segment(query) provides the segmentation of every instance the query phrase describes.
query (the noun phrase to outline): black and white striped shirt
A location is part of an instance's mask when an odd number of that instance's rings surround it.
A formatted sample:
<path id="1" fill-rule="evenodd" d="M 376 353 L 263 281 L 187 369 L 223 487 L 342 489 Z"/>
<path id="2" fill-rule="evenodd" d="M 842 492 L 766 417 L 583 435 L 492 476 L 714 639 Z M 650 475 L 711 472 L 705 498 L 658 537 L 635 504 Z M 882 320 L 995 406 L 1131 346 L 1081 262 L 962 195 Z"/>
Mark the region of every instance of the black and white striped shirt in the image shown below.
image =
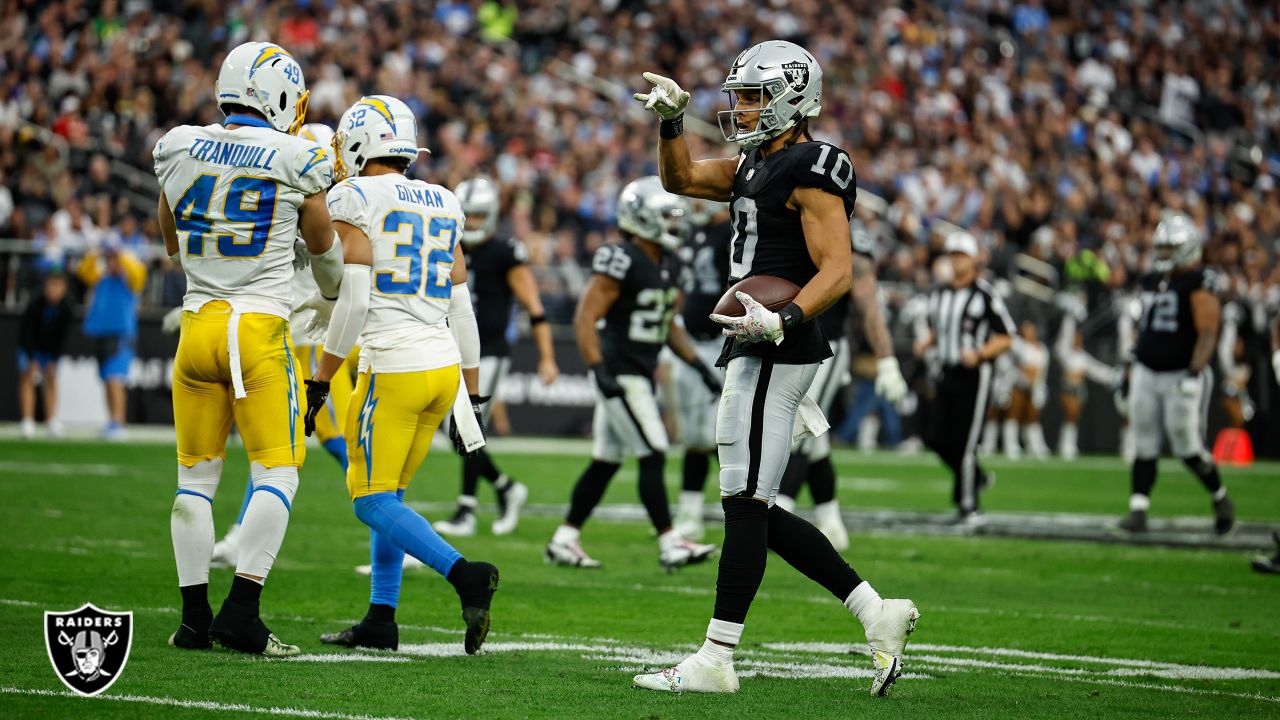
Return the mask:
<path id="1" fill-rule="evenodd" d="M 966 350 L 980 350 L 994 334 L 1013 335 L 1014 324 L 1003 301 L 990 284 L 980 278 L 971 285 L 957 289 L 947 286 L 936 287 L 929 296 L 927 313 L 929 325 L 934 334 L 934 345 L 939 363 L 944 367 L 961 366 L 961 353 Z"/>

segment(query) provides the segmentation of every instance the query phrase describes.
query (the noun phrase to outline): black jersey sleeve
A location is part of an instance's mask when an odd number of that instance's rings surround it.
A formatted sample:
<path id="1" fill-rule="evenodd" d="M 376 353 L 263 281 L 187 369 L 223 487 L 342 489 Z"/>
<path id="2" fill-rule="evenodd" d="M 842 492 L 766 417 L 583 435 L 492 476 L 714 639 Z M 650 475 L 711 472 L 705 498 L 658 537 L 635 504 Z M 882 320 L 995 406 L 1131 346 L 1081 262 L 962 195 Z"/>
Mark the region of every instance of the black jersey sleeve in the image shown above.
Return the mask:
<path id="1" fill-rule="evenodd" d="M 855 171 L 851 160 L 844 150 L 824 142 L 807 142 L 794 146 L 797 151 L 791 159 L 789 170 L 790 179 L 795 188 L 810 187 L 820 189 L 841 198 L 844 202 L 846 214 L 851 215 L 854 208 L 857 188 Z"/>

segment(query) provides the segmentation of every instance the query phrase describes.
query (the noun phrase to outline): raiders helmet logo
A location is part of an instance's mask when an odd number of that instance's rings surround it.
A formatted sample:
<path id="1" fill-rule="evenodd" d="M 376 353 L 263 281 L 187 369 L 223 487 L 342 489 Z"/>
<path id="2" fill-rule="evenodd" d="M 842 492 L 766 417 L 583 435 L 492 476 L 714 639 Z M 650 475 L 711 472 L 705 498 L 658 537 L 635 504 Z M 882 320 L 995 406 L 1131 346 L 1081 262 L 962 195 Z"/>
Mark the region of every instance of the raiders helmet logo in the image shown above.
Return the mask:
<path id="1" fill-rule="evenodd" d="M 48 656 L 59 679 L 71 690 L 81 695 L 90 696 L 103 692 L 113 684 L 125 667 L 131 647 L 133 612 L 107 612 L 87 603 L 78 609 L 70 612 L 45 612 L 45 639 Z"/>
<path id="2" fill-rule="evenodd" d="M 782 65 L 785 77 L 789 83 L 793 91 L 799 92 L 803 91 L 808 84 L 810 75 L 808 64 L 800 61 L 794 61 Z"/>

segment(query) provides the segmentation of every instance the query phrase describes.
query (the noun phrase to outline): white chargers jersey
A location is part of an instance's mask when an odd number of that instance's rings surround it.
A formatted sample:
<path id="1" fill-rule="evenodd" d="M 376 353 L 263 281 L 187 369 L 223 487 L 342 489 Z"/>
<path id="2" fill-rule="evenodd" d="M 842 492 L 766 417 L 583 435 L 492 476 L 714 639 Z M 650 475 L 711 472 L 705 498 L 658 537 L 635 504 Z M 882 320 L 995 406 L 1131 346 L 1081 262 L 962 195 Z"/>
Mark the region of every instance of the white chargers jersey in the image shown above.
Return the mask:
<path id="1" fill-rule="evenodd" d="M 450 190 L 396 173 L 347 179 L 333 187 L 328 196 L 331 219 L 347 223 L 364 231 L 372 244 L 373 278 L 369 312 L 361 338 L 361 371 L 369 367 L 375 372 L 407 372 L 436 369 L 460 363 L 460 353 L 446 322 L 451 299 L 453 259 L 466 220 L 459 201 Z"/>
<path id="2" fill-rule="evenodd" d="M 176 220 L 182 264 L 189 280 L 183 309 L 195 311 L 211 300 L 228 300 L 239 312 L 264 312 L 288 319 L 293 295 L 293 243 L 298 234 L 299 207 L 304 197 L 325 191 L 333 180 L 333 165 L 330 153 L 311 141 L 255 125 L 228 129 L 220 125 L 175 127 L 163 136 L 153 150 L 156 174 Z"/>

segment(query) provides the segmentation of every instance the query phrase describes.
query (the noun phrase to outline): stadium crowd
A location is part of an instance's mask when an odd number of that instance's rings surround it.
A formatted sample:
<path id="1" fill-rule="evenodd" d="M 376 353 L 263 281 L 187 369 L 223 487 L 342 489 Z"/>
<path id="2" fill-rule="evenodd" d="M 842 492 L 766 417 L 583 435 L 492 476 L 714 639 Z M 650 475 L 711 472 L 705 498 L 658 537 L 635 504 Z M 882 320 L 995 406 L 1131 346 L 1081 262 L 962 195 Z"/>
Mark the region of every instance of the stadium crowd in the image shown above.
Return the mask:
<path id="1" fill-rule="evenodd" d="M 1224 293 L 1238 301 L 1255 337 L 1280 300 L 1280 187 L 1280 14 L 1273 5 L 1236 1 L 1073 3 L 1062 0 L 957 0 L 937 3 L 708 0 L 693 4 L 635 0 L 563 0 L 373 3 L 344 0 L 284 2 L 4 1 L 0 21 L 0 236 L 32 243 L 48 267 L 104 242 L 144 249 L 159 242 L 152 211 L 136 197 L 118 192 L 124 165 L 147 171 L 154 140 L 173 125 L 215 123 L 214 77 L 225 49 L 250 38 L 276 40 L 301 60 L 311 89 L 309 119 L 332 123 L 353 97 L 393 89 L 421 117 L 433 155 L 414 172 L 451 186 L 480 172 L 494 177 L 504 191 L 504 229 L 526 243 L 552 318 L 566 320 L 584 281 L 589 254 L 612 233 L 616 193 L 627 180 L 656 171 L 652 121 L 628 101 L 645 68 L 668 72 L 694 94 L 691 116 L 711 121 L 726 102 L 718 88 L 738 49 L 771 37 L 796 40 L 812 50 L 823 65 L 828 91 L 813 133 L 850 150 L 865 203 L 860 212 L 879 243 L 881 274 L 898 306 L 931 282 L 944 222 L 970 229 L 998 277 L 1018 276 L 1017 254 L 1046 261 L 1037 282 L 1078 291 L 1092 318 L 1149 266 L 1150 236 L 1162 209 L 1183 210 L 1206 230 L 1208 260 L 1225 272 Z M 156 253 L 147 304 L 174 305 L 182 289 Z M 695 148 L 695 157 L 722 147 L 712 124 Z M 5 281 L 9 298 L 24 279 L 11 271 Z"/>

